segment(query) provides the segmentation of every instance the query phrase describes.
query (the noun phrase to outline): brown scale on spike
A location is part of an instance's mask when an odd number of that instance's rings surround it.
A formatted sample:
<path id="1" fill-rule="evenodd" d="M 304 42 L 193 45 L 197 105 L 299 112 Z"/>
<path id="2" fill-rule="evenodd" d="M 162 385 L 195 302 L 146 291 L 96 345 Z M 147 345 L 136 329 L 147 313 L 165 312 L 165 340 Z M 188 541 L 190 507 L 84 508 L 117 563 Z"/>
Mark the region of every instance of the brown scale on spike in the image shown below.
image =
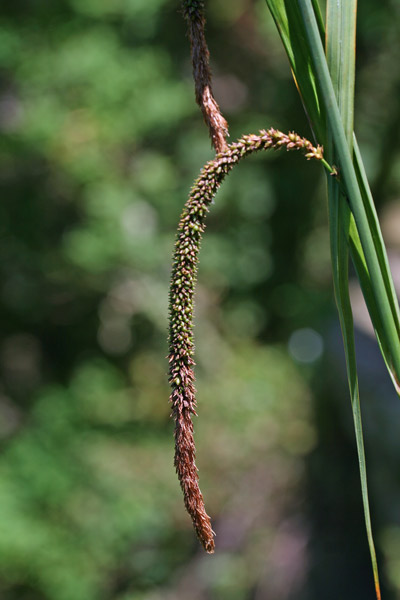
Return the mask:
<path id="1" fill-rule="evenodd" d="M 299 136 L 295 133 L 284 134 L 272 128 L 258 134 L 246 135 L 227 147 L 212 160 L 205 165 L 191 190 L 179 222 L 175 247 L 169 297 L 169 379 L 172 390 L 170 398 L 172 405 L 172 415 L 175 421 L 175 455 L 174 462 L 184 497 L 185 506 L 191 518 L 198 536 L 205 550 L 210 553 L 214 552 L 214 534 L 209 516 L 206 512 L 202 494 L 199 487 L 197 467 L 195 461 L 195 447 L 193 433 L 192 414 L 196 416 L 196 400 L 195 393 L 193 323 L 194 295 L 201 239 L 205 229 L 205 219 L 212 201 L 220 185 L 233 166 L 246 156 L 262 150 L 272 149 L 302 150 L 307 158 L 321 161 L 326 165 L 321 147 L 315 147 L 306 139 Z"/>
<path id="2" fill-rule="evenodd" d="M 222 115 L 219 106 L 214 97 L 211 83 L 212 77 L 209 62 L 209 52 L 204 32 L 205 27 L 204 6 L 204 2 L 197 0 L 184 0 L 182 3 L 183 12 L 188 28 L 188 34 L 190 41 L 196 102 L 201 108 L 204 120 L 208 127 L 213 146 L 217 154 L 227 148 L 226 138 L 228 135 L 228 123 Z"/>

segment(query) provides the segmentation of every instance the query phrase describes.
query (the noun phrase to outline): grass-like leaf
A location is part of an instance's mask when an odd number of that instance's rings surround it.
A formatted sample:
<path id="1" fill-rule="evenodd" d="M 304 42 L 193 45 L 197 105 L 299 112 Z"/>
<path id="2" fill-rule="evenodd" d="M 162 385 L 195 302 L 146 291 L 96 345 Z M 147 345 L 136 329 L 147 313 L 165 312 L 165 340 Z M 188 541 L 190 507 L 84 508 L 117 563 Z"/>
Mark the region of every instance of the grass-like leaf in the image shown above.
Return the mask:
<path id="1" fill-rule="evenodd" d="M 348 284 L 349 236 L 351 221 L 351 213 L 336 181 L 331 178 L 328 181 L 328 193 L 330 232 L 333 275 L 335 294 L 342 331 L 345 353 L 359 464 L 362 495 L 366 527 L 377 597 L 380 598 L 380 589 L 377 563 L 372 531 L 369 503 L 365 457 L 354 337 L 353 321 Z M 326 38 L 326 50 L 327 62 L 338 104 L 349 149 L 352 150 L 353 142 L 353 122 L 355 62 L 356 13 L 357 0 L 328 0 L 327 5 Z M 337 162 L 331 139 L 328 137 L 327 157 L 330 162 Z"/>

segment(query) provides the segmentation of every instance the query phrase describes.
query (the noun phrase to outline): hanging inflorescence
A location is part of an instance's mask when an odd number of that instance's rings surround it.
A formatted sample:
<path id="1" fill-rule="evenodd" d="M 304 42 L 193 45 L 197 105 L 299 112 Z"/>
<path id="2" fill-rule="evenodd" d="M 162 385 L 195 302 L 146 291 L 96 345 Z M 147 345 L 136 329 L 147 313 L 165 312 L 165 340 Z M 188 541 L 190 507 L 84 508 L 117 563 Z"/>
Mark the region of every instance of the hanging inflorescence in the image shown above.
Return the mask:
<path id="1" fill-rule="evenodd" d="M 191 415 L 196 415 L 196 401 L 194 383 L 194 358 L 193 323 L 194 293 L 201 239 L 205 229 L 205 219 L 212 201 L 221 183 L 233 167 L 244 157 L 261 150 L 285 148 L 289 150 L 300 150 L 304 152 L 307 159 L 315 159 L 324 162 L 322 147 L 314 147 L 311 142 L 295 133 L 284 134 L 274 129 L 260 131 L 258 135 L 245 135 L 205 165 L 191 190 L 179 223 L 175 248 L 169 296 L 169 379 L 172 390 L 170 398 L 175 425 L 175 455 L 174 462 L 183 493 L 186 508 L 191 517 L 198 536 L 205 550 L 211 554 L 214 550 L 214 535 L 199 486 L 197 468 L 195 462 L 195 448 Z"/>

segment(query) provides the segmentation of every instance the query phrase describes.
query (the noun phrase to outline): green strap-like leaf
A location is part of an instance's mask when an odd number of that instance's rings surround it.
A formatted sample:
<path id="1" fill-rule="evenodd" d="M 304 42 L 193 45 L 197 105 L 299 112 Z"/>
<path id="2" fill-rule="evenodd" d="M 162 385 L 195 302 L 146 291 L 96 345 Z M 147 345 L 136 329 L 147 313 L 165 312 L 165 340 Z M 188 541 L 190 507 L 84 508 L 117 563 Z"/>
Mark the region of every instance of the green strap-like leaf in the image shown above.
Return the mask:
<path id="1" fill-rule="evenodd" d="M 328 193 L 330 232 L 333 275 L 335 294 L 342 331 L 345 353 L 359 464 L 362 495 L 366 528 L 377 595 L 380 599 L 380 589 L 377 563 L 372 531 L 369 503 L 366 467 L 357 371 L 352 310 L 348 286 L 349 236 L 351 224 L 351 214 L 345 198 L 341 193 L 336 181 L 329 177 L 328 184 Z M 353 123 L 355 60 L 356 0 L 327 0 L 326 49 L 327 62 L 338 104 L 348 145 L 351 151 L 353 143 Z M 331 162 L 336 162 L 336 158 L 330 138 L 328 137 L 327 159 Z"/>

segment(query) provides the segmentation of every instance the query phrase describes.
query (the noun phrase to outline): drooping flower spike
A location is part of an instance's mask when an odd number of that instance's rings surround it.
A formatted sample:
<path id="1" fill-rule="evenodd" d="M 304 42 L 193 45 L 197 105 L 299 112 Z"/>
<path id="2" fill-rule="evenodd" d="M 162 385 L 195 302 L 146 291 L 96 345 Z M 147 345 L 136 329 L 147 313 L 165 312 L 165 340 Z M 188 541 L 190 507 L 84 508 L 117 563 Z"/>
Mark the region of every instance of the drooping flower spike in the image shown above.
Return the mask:
<path id="1" fill-rule="evenodd" d="M 255 152 L 271 149 L 301 150 L 306 158 L 319 160 L 333 174 L 337 173 L 324 160 L 322 146 L 314 147 L 311 142 L 295 133 L 285 134 L 272 128 L 260 131 L 258 135 L 245 135 L 205 165 L 191 190 L 179 222 L 174 255 L 169 297 L 169 379 L 172 390 L 170 398 L 172 405 L 172 415 L 175 421 L 175 455 L 174 462 L 184 497 L 185 506 L 191 518 L 198 536 L 205 550 L 210 553 L 214 552 L 214 533 L 212 529 L 210 518 L 206 512 L 202 494 L 199 487 L 197 467 L 195 461 L 192 415 L 196 415 L 196 400 L 195 393 L 193 323 L 194 296 L 201 239 L 205 229 L 205 219 L 217 190 L 226 176 L 241 159 Z"/>

